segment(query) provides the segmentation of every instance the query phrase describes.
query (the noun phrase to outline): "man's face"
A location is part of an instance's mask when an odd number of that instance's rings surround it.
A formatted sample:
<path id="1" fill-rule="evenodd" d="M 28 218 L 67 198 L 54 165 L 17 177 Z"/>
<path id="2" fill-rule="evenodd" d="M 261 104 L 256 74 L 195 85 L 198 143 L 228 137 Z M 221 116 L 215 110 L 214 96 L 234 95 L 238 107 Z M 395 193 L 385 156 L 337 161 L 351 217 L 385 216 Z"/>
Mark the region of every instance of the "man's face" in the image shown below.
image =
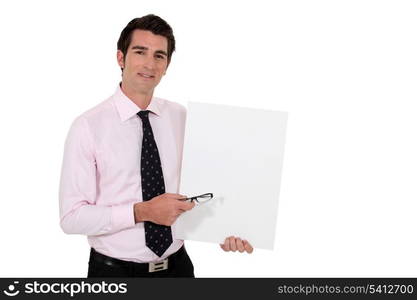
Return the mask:
<path id="1" fill-rule="evenodd" d="M 132 34 L 132 38 L 125 57 L 123 57 L 123 54 L 119 49 L 117 55 L 119 66 L 123 68 L 122 85 L 131 89 L 138 93 L 147 94 L 153 93 L 154 88 L 158 85 L 168 66 L 168 60 L 167 49 L 168 45 L 167 38 L 159 35 L 156 35 L 149 31 L 139 30 L 134 30 Z"/>

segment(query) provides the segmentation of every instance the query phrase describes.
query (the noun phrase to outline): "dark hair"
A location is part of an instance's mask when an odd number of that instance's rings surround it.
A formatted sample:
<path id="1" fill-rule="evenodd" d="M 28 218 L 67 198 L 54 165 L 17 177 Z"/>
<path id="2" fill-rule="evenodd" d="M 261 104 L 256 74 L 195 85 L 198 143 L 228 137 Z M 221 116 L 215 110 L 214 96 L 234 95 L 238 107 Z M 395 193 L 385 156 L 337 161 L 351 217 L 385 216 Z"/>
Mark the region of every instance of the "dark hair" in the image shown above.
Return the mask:
<path id="1" fill-rule="evenodd" d="M 170 63 L 171 57 L 175 49 L 175 40 L 172 29 L 168 23 L 164 20 L 158 16 L 152 14 L 148 14 L 148 15 L 138 18 L 131 20 L 122 31 L 120 35 L 119 39 L 117 43 L 117 49 L 122 51 L 125 59 L 131 40 L 133 31 L 137 29 L 149 31 L 156 35 L 160 35 L 167 38 L 168 46 L 167 52 L 168 56 L 168 64 Z"/>

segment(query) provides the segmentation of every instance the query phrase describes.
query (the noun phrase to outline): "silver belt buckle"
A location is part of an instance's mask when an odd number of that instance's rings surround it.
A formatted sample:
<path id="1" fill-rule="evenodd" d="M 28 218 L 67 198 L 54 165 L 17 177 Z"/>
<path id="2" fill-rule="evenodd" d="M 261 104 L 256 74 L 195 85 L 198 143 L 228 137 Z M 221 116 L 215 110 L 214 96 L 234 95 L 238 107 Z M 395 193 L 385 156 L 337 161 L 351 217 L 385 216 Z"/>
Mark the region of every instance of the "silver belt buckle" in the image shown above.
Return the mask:
<path id="1" fill-rule="evenodd" d="M 155 272 L 164 270 L 168 269 L 168 258 L 165 259 L 159 262 L 155 263 L 150 262 L 149 265 L 149 272 Z"/>

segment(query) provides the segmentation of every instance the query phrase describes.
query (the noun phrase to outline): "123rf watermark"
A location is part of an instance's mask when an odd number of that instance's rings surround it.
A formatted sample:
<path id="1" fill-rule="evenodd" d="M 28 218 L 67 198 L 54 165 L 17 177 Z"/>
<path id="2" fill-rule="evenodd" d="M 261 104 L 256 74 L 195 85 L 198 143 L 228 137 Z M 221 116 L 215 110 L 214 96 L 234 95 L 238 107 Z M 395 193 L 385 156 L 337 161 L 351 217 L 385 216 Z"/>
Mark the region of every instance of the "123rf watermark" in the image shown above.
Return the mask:
<path id="1" fill-rule="evenodd" d="M 35 279 L 34 281 L 25 283 L 21 286 L 19 285 L 19 281 L 14 281 L 13 283 L 8 285 L 7 289 L 3 290 L 3 294 L 10 297 L 14 297 L 21 293 L 30 295 L 31 294 L 64 294 L 73 297 L 78 294 L 127 294 L 127 283 L 108 283 L 104 281 L 92 283 L 83 281 L 79 282 L 66 283 L 60 282 L 39 282 Z"/>

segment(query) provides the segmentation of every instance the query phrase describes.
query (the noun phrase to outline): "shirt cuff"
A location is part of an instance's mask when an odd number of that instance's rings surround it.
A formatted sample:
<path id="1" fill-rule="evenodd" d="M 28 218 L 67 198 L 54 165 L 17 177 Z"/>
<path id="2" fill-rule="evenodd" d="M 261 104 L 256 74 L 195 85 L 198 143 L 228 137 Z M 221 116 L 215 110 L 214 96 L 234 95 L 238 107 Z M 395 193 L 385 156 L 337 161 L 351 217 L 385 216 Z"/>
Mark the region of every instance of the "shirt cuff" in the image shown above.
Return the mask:
<path id="1" fill-rule="evenodd" d="M 133 202 L 110 207 L 111 209 L 111 222 L 113 230 L 111 231 L 118 231 L 129 228 L 135 226 L 134 213 L 133 207 L 135 203 Z"/>

